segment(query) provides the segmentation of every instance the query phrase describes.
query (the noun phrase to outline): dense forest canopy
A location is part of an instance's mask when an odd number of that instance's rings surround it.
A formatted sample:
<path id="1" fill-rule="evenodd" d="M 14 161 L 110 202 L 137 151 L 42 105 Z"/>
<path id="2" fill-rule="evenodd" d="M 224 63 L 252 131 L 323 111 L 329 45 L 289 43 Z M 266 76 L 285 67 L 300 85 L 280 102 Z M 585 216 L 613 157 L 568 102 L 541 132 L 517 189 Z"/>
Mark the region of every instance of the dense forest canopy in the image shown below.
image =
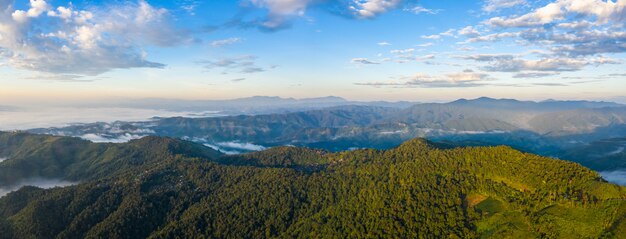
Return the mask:
<path id="1" fill-rule="evenodd" d="M 70 187 L 47 189 L 25 187 L 0 199 L 0 238 L 255 238 L 266 237 L 289 238 L 376 238 L 380 237 L 425 238 L 500 238 L 508 236 L 518 238 L 613 238 L 626 235 L 626 188 L 607 183 L 595 172 L 577 164 L 520 152 L 509 147 L 469 147 L 444 149 L 422 139 L 415 139 L 389 150 L 364 149 L 334 153 L 313 149 L 293 147 L 279 147 L 249 154 L 225 156 L 202 145 L 170 138 L 148 137 L 123 144 L 97 144 L 74 138 L 0 132 L 0 156 L 9 158 L 0 164 L 0 183 L 5 185 L 31 177 L 70 179 L 82 182 Z M 27 167 L 40 167 L 38 171 L 26 172 Z"/>

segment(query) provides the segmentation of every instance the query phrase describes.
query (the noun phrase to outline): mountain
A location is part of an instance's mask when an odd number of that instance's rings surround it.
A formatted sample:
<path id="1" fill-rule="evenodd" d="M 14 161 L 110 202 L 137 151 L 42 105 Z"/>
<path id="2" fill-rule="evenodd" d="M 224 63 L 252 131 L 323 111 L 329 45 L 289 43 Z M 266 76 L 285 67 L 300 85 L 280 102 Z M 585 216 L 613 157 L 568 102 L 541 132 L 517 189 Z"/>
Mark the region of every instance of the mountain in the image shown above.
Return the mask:
<path id="1" fill-rule="evenodd" d="M 449 120 L 468 121 L 474 119 L 487 120 L 499 122 L 505 122 L 509 124 L 509 128 L 514 127 L 540 133 L 550 130 L 557 130 L 562 121 L 554 122 L 550 121 L 552 117 L 563 115 L 573 115 L 575 119 L 578 113 L 585 113 L 591 115 L 579 121 L 588 123 L 594 117 L 618 117 L 610 122 L 597 122 L 601 127 L 618 120 L 621 124 L 626 117 L 626 106 L 610 102 L 574 101 L 552 101 L 544 102 L 522 101 L 510 99 L 495 99 L 483 97 L 472 100 L 462 99 L 448 103 L 440 104 L 435 103 L 417 104 L 392 116 L 390 121 L 400 121 L 422 125 L 444 126 Z M 502 125 L 496 124 L 491 129 L 500 129 Z M 547 126 L 541 125 L 541 121 L 551 123 Z M 582 130 L 589 129 L 586 124 Z M 573 132 L 580 128 L 572 128 Z M 464 128 L 473 129 L 471 126 Z"/>
<path id="2" fill-rule="evenodd" d="M 621 125 L 626 124 L 626 107 L 613 107 L 611 108 L 603 108 L 581 109 L 563 111 L 543 114 L 535 117 L 529 121 L 529 124 L 534 131 L 539 133 L 559 135 L 568 134 L 575 132 L 591 132 L 599 127 L 615 125 Z"/>
<path id="3" fill-rule="evenodd" d="M 153 136 L 131 141 L 126 144 L 114 144 L 110 143 L 96 144 L 79 138 L 37 135 L 33 135 L 21 132 L 0 132 L 0 158 L 6 158 L 0 164 L 0 187 L 9 186 L 33 179 L 57 179 L 71 181 L 79 181 L 93 179 L 111 175 L 117 172 L 129 169 L 156 161 L 174 157 L 179 154 L 188 157 L 216 157 L 222 154 L 211 149 L 194 143 L 166 138 L 159 138 Z"/>
<path id="4" fill-rule="evenodd" d="M 0 238 L 171 238 L 224 237 L 247 238 L 270 237 L 424 237 L 499 238 L 506 236 L 529 238 L 549 237 L 566 238 L 616 237 L 626 232 L 626 188 L 606 183 L 598 174 L 577 164 L 519 152 L 508 147 L 477 147 L 442 149 L 423 139 L 410 140 L 395 148 L 387 150 L 365 149 L 335 153 L 296 147 L 280 147 L 254 153 L 232 156 L 222 156 L 209 149 L 193 143 L 167 138 L 150 137 L 119 145 L 87 143 L 77 148 L 108 147 L 112 150 L 123 149 L 138 163 L 121 167 L 95 177 L 84 177 L 80 184 L 61 188 L 45 189 L 25 187 L 0 199 Z M 75 139 L 17 133 L 5 133 L 3 142 L 82 141 Z M 26 147 L 33 151 L 48 150 L 46 145 L 21 147 L 15 142 L 12 147 L 6 147 L 2 152 L 10 157 L 0 167 L 10 164 Z M 83 166 L 102 164 L 113 159 L 104 157 L 99 160 L 83 160 L 79 158 L 76 162 L 90 162 Z M 38 165 L 56 159 L 32 157 L 27 160 Z M 159 155 L 143 155 L 144 151 L 155 148 Z"/>
<path id="5" fill-rule="evenodd" d="M 450 105 L 465 106 L 470 106 L 483 108 L 500 109 L 526 110 L 541 111 L 557 111 L 587 108 L 595 108 L 616 107 L 625 106 L 617 103 L 601 101 L 586 101 L 582 100 L 572 101 L 547 100 L 538 102 L 532 101 L 521 101 L 513 99 L 497 99 L 486 97 L 480 97 L 472 100 L 462 99 L 451 102 Z"/>
<path id="6" fill-rule="evenodd" d="M 379 106 L 399 108 L 407 107 L 415 103 L 403 101 L 396 102 L 376 101 L 371 102 L 359 101 L 350 101 L 340 97 L 332 96 L 299 99 L 291 98 L 285 98 L 273 96 L 255 96 L 251 97 L 224 100 L 192 100 L 170 99 L 155 98 L 137 99 L 123 99 L 104 102 L 89 102 L 73 104 L 78 107 L 114 107 L 133 108 L 163 110 L 174 111 L 209 112 L 218 112 L 223 115 L 252 114 L 284 113 L 348 105 Z"/>
<path id="7" fill-rule="evenodd" d="M 290 135 L 293 131 L 284 129 L 320 129 L 350 127 L 372 127 L 380 125 L 393 125 L 402 124 L 416 128 L 449 131 L 506 131 L 525 130 L 542 134 L 549 132 L 563 132 L 571 134 L 586 133 L 600 127 L 622 125 L 626 119 L 626 107 L 614 103 L 577 101 L 555 102 L 529 102 L 504 99 L 479 98 L 474 100 L 459 100 L 448 103 L 417 104 L 407 108 L 348 105 L 301 112 L 278 114 L 246 115 L 204 118 L 160 118 L 153 122 L 145 122 L 143 127 L 162 135 L 177 137 L 219 137 L 232 140 L 236 139 L 223 134 L 232 134 L 247 140 L 259 140 L 253 138 L 261 132 L 265 134 L 270 131 L 279 131 L 280 136 Z M 110 134 L 130 133 L 142 127 L 142 122 L 118 122 L 113 132 L 103 132 L 112 125 L 86 124 L 57 129 L 36 129 L 31 132 L 42 133 L 55 132 L 70 135 L 112 133 Z M 557 110 L 560 105 L 581 107 L 575 110 Z M 277 135 L 263 135 L 263 140 Z M 258 100 L 266 99 L 272 101 L 277 99 L 271 98 L 263 98 Z M 119 128 L 124 127 L 131 130 L 127 131 Z"/>
<path id="8" fill-rule="evenodd" d="M 226 153 L 237 153 L 253 151 L 273 146 L 288 145 L 321 148 L 332 151 L 339 151 L 356 148 L 371 148 L 386 149 L 394 147 L 407 140 L 417 137 L 422 137 L 458 145 L 508 145 L 517 149 L 552 157 L 559 157 L 569 150 L 591 142 L 626 135 L 626 106 L 608 102 L 574 101 L 555 101 L 537 102 L 506 99 L 494 99 L 485 97 L 472 100 L 459 100 L 447 103 L 416 104 L 406 108 L 354 105 L 331 107 L 322 109 L 278 114 L 244 115 L 206 118 L 187 118 L 183 117 L 161 118 L 145 122 L 120 122 L 83 124 L 60 128 L 33 129 L 29 132 L 59 135 L 71 135 L 101 141 L 117 142 L 149 135 L 155 135 L 182 138 L 205 144 Z"/>
<path id="9" fill-rule="evenodd" d="M 593 142 L 581 147 L 572 148 L 562 155 L 561 158 L 587 165 L 592 169 L 600 171 L 616 169 L 626 169 L 626 147 L 626 138 L 613 138 Z"/>

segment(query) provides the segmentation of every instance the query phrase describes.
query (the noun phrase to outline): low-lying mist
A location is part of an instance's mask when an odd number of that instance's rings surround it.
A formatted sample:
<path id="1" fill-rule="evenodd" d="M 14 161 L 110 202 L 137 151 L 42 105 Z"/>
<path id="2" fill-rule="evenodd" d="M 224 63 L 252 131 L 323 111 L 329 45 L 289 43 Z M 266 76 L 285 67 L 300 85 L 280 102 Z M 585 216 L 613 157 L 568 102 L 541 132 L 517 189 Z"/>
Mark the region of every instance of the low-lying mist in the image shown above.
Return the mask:
<path id="1" fill-rule="evenodd" d="M 99 134 L 95 134 L 91 133 L 89 134 L 85 134 L 80 136 L 80 138 L 96 143 L 125 143 L 131 141 L 129 140 L 139 139 L 146 136 L 147 135 L 138 135 L 126 133 L 126 134 L 121 135 L 113 137 L 109 137 Z"/>
<path id="2" fill-rule="evenodd" d="M 11 192 L 16 191 L 25 186 L 33 186 L 45 189 L 53 188 L 58 187 L 64 187 L 74 185 L 78 183 L 57 179 L 51 179 L 33 178 L 31 179 L 24 180 L 16 184 L 6 187 L 0 187 L 0 197 L 4 196 Z"/>
<path id="3" fill-rule="evenodd" d="M 626 186 L 626 170 L 617 170 L 615 171 L 605 171 L 599 172 L 603 178 L 612 183 L 614 183 L 619 185 Z"/>
<path id="4" fill-rule="evenodd" d="M 219 142 L 212 144 L 208 143 L 204 143 L 204 145 L 213 149 L 221 152 L 227 154 L 240 154 L 246 152 L 258 151 L 265 150 L 267 147 L 246 142 L 230 141 L 228 142 Z M 202 142 L 202 140 L 198 140 L 200 141 L 195 142 Z"/>
<path id="5" fill-rule="evenodd" d="M 0 111 L 0 130 L 24 130 L 36 128 L 63 127 L 79 123 L 105 122 L 124 121 L 144 121 L 149 120 L 154 117 L 172 117 L 176 116 L 191 117 L 205 117 L 220 116 L 220 114 L 212 112 L 207 113 L 203 112 L 177 111 L 134 108 L 116 108 L 58 107 L 51 107 L 49 108 L 21 108 L 10 111 Z"/>

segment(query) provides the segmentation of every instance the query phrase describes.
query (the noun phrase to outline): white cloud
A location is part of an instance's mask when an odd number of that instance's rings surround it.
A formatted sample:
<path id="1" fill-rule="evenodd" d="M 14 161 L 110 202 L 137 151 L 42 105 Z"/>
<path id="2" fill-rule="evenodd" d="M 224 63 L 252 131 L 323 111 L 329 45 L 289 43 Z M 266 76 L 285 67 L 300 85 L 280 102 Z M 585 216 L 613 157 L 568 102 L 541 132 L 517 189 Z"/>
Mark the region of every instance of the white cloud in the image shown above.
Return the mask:
<path id="1" fill-rule="evenodd" d="M 60 18 L 65 19 L 69 19 L 72 17 L 73 13 L 73 12 L 70 8 L 66 8 L 61 6 L 57 8 L 58 13 L 56 13 L 53 11 L 48 11 L 49 15 L 53 15 L 51 16 L 58 15 Z"/>
<path id="2" fill-rule="evenodd" d="M 270 13 L 272 15 L 303 15 L 306 9 L 314 0 L 251 0 L 252 3 L 258 7 L 266 8 Z"/>
<path id="3" fill-rule="evenodd" d="M 563 71 L 577 71 L 589 66 L 596 66 L 604 64 L 623 64 L 621 61 L 605 57 L 604 54 L 621 53 L 626 52 L 626 0 L 556 0 L 541 5 L 525 13 L 493 17 L 476 26 L 471 26 L 461 30 L 457 33 L 467 36 L 467 40 L 457 44 L 467 44 L 481 42 L 510 41 L 507 43 L 525 47 L 534 47 L 542 49 L 540 53 L 536 51 L 537 58 L 525 58 L 519 55 L 479 56 L 469 56 L 465 59 L 471 59 L 487 63 L 482 69 L 490 71 L 517 72 L 513 77 L 524 78 L 544 77 L 557 74 Z M 503 8 L 526 4 L 524 1 L 512 1 L 488 0 L 484 8 L 487 12 L 496 11 Z M 480 26 L 481 31 L 472 31 Z M 494 32 L 489 34 L 482 34 L 487 32 Z"/>
<path id="4" fill-rule="evenodd" d="M 408 49 L 403 49 L 391 50 L 390 53 L 395 54 L 410 54 L 414 52 L 416 50 L 413 48 L 406 48 Z"/>
<path id="5" fill-rule="evenodd" d="M 557 72 L 524 72 L 522 73 L 518 73 L 513 76 L 513 78 L 539 78 L 553 76 L 560 74 Z M 562 85 L 564 84 L 558 83 L 554 83 L 557 84 Z M 547 84 L 542 84 L 545 85 Z"/>
<path id="6" fill-rule="evenodd" d="M 215 143 L 218 145 L 224 147 L 252 151 L 259 151 L 264 150 L 267 148 L 261 145 L 258 145 L 246 142 L 231 141 L 229 142 L 223 142 Z"/>
<path id="7" fill-rule="evenodd" d="M 116 136 L 112 136 L 97 134 L 89 133 L 91 134 L 85 134 L 80 136 L 80 138 L 96 143 L 125 143 L 135 139 L 139 139 L 146 136 L 147 135 L 136 135 L 127 133 L 120 135 Z"/>
<path id="8" fill-rule="evenodd" d="M 564 15 L 559 4 L 555 3 L 551 3 L 547 5 L 532 12 L 518 17 L 510 18 L 495 17 L 488 20 L 488 23 L 495 26 L 504 27 L 523 27 L 536 26 L 545 24 L 553 22 L 553 21 L 563 19 Z"/>
<path id="9" fill-rule="evenodd" d="M 437 14 L 442 10 L 438 9 L 430 9 L 420 6 L 414 6 L 416 7 L 406 8 L 402 10 L 416 14 L 419 14 L 424 13 L 433 15 Z"/>
<path id="10" fill-rule="evenodd" d="M 433 75 L 420 73 L 407 77 L 401 77 L 400 81 L 386 82 L 379 82 L 357 83 L 356 85 L 379 87 L 401 87 L 403 88 L 408 87 L 410 88 L 415 87 L 438 88 L 465 87 L 471 87 L 482 86 L 495 79 L 487 74 L 473 71 L 468 69 L 461 72 L 454 72 L 441 75 Z"/>
<path id="11" fill-rule="evenodd" d="M 439 34 L 441 36 L 455 37 L 454 36 L 455 29 L 448 29 L 448 30 Z"/>
<path id="12" fill-rule="evenodd" d="M 17 22 L 22 23 L 26 21 L 30 18 L 34 18 L 39 17 L 42 13 L 46 11 L 50 8 L 48 4 L 43 0 L 31 0 L 29 1 L 30 7 L 27 11 L 19 10 L 14 11 L 12 14 L 13 19 Z"/>
<path id="13" fill-rule="evenodd" d="M 219 69 L 223 70 L 221 74 L 238 73 L 242 73 L 246 74 L 262 72 L 266 71 L 266 68 L 258 66 L 256 63 L 257 57 L 252 55 L 241 55 L 243 56 L 229 57 L 225 57 L 214 60 L 200 61 L 199 63 L 204 65 L 204 68 L 209 69 Z M 267 68 L 273 69 L 278 66 L 271 66 Z"/>
<path id="14" fill-rule="evenodd" d="M 355 58 L 351 59 L 351 63 L 359 65 L 366 65 L 379 64 L 387 62 L 404 63 L 414 61 L 423 61 L 432 59 L 436 58 L 434 54 L 418 55 L 416 53 L 421 51 L 424 49 L 407 48 L 405 49 L 398 49 L 390 50 L 389 52 L 391 56 L 383 58 L 381 58 L 385 55 L 381 53 L 377 55 L 380 58 L 376 60 L 371 60 L 367 58 Z M 431 43 L 426 44 L 418 45 L 424 47 L 433 45 Z"/>
<path id="15" fill-rule="evenodd" d="M 434 40 L 439 39 L 442 37 L 438 34 L 435 34 L 431 35 L 424 35 L 420 37 L 424 39 L 429 39 Z"/>
<path id="16" fill-rule="evenodd" d="M 459 34 L 463 36 L 471 37 L 475 37 L 480 35 L 480 32 L 477 30 L 472 26 L 466 26 L 466 27 L 458 31 L 458 35 Z"/>
<path id="17" fill-rule="evenodd" d="M 368 60 L 370 59 L 364 58 L 353 58 L 352 60 L 351 58 L 351 63 L 356 64 L 361 64 L 365 65 L 368 64 L 380 64 L 380 63 L 372 61 Z"/>
<path id="18" fill-rule="evenodd" d="M 388 61 L 393 61 L 397 63 L 403 63 L 411 61 L 421 61 L 430 59 L 434 59 L 436 57 L 432 54 L 431 54 L 419 56 L 415 54 L 416 50 L 413 48 L 409 48 L 407 49 L 403 49 L 393 50 L 389 53 L 393 54 L 393 58 Z"/>
<path id="19" fill-rule="evenodd" d="M 489 63 L 482 68 L 487 71 L 502 72 L 521 72 L 525 71 L 540 72 L 552 72 L 573 71 L 577 71 L 588 65 L 615 64 L 619 64 L 620 61 L 610 58 L 601 57 L 589 58 L 579 57 L 573 58 L 563 57 L 559 57 L 536 59 L 524 59 L 519 56 L 507 54 L 478 54 L 461 57 L 465 59 Z"/>
<path id="20" fill-rule="evenodd" d="M 232 37 L 234 38 L 229 38 L 220 40 L 216 40 L 211 42 L 210 45 L 214 47 L 220 47 L 233 44 L 242 42 L 242 39 L 240 38 Z"/>
<path id="21" fill-rule="evenodd" d="M 605 171 L 599 172 L 602 177 L 608 181 L 612 183 L 618 184 L 624 186 L 626 186 L 626 170 L 618 170 L 614 171 Z"/>
<path id="22" fill-rule="evenodd" d="M 525 4 L 526 4 L 526 0 L 487 0 L 484 5 L 482 9 L 487 12 L 492 12 L 507 8 L 509 8 L 520 5 Z"/>
<path id="23" fill-rule="evenodd" d="M 207 143 L 203 144 L 203 145 L 208 147 L 214 150 L 218 151 L 227 155 L 230 155 L 241 154 L 242 152 L 234 150 L 227 150 L 220 147 L 219 146 Z"/>
<path id="24" fill-rule="evenodd" d="M 213 144 L 207 143 L 202 144 L 213 149 L 229 155 L 237 154 L 241 154 L 242 152 L 240 151 L 259 151 L 267 149 L 265 148 L 267 147 L 246 142 L 231 141 L 227 142 L 218 142 Z"/>
<path id="25" fill-rule="evenodd" d="M 277 29 L 285 27 L 289 22 L 292 17 L 299 16 L 304 16 L 307 9 L 310 5 L 314 3 L 314 0 L 249 0 L 253 5 L 257 7 L 267 9 L 268 13 L 267 18 L 263 20 L 260 24 L 260 26 L 269 29 Z"/>
<path id="26" fill-rule="evenodd" d="M 190 40 L 185 32 L 175 29 L 169 21 L 171 17 L 167 10 L 153 7 L 143 0 L 133 3 L 82 10 L 75 10 L 71 5 L 67 7 L 61 6 L 55 8 L 43 0 L 31 0 L 29 10 L 14 10 L 11 5 L 4 11 L 0 12 L 0 59 L 4 60 L 4 64 L 17 68 L 49 73 L 62 74 L 97 75 L 113 69 L 141 67 L 152 67 L 159 68 L 165 65 L 147 60 L 147 54 L 141 50 L 143 46 L 149 45 L 162 46 L 171 46 Z"/>
<path id="27" fill-rule="evenodd" d="M 597 0 L 559 0 L 548 4 L 529 13 L 516 17 L 507 18 L 499 17 L 491 18 L 488 22 L 493 25 L 503 27 L 525 27 L 541 25 L 565 19 L 566 15 L 577 15 L 590 16 L 595 18 L 596 22 L 604 24 L 612 20 L 618 22 L 626 19 L 626 0 L 607 1 Z"/>
<path id="28" fill-rule="evenodd" d="M 8 187 L 0 187 L 0 198 L 11 192 L 18 190 L 25 186 L 34 186 L 40 188 L 47 189 L 59 187 L 65 187 L 77 184 L 76 182 L 72 182 L 56 179 L 30 178 L 19 182 L 15 184 Z"/>
<path id="29" fill-rule="evenodd" d="M 75 182 L 71 182 L 58 179 L 29 178 L 31 179 L 26 179 L 8 187 L 0 187 L 0 198 L 1 198 L 14 191 L 16 191 L 26 186 L 32 186 L 40 188 L 47 189 L 61 187 L 65 187 L 74 185 L 78 184 Z"/>
<path id="30" fill-rule="evenodd" d="M 487 80 L 489 77 L 489 75 L 482 73 L 475 72 L 472 70 L 466 70 L 462 72 L 452 73 L 450 73 L 446 74 L 448 81 L 455 82 L 470 82 Z"/>
<path id="31" fill-rule="evenodd" d="M 429 43 L 425 43 L 416 45 L 416 46 L 421 47 L 427 47 L 432 46 L 435 44 L 430 42 Z"/>
<path id="32" fill-rule="evenodd" d="M 357 16 L 363 18 L 371 18 L 395 8 L 403 1 L 401 0 L 362 0 L 358 1 L 353 1 L 353 4 L 348 8 Z"/>
<path id="33" fill-rule="evenodd" d="M 615 53 L 626 52 L 626 31 L 617 29 L 607 28 L 585 28 L 571 29 L 567 28 L 562 31 L 558 29 L 552 30 L 548 30 L 540 28 L 531 28 L 519 33 L 520 37 L 529 44 L 534 44 L 547 46 L 554 54 L 561 55 L 577 56 L 594 55 L 605 53 Z"/>
<path id="34" fill-rule="evenodd" d="M 515 32 L 504 32 L 500 33 L 494 33 L 482 36 L 476 35 L 468 40 L 468 42 L 489 42 L 498 41 L 504 38 L 510 38 L 514 37 L 519 36 L 519 33 Z"/>
<path id="35" fill-rule="evenodd" d="M 561 28 L 570 29 L 577 29 L 588 28 L 594 25 L 596 25 L 595 24 L 585 20 L 581 21 L 569 22 L 566 22 L 557 24 L 557 27 Z"/>
<path id="36" fill-rule="evenodd" d="M 378 45 L 383 46 L 387 46 L 392 45 L 388 42 L 385 41 L 377 43 Z"/>
<path id="37" fill-rule="evenodd" d="M 244 19 L 244 17 L 239 16 L 227 23 L 226 26 L 233 26 L 245 28 L 254 27 L 258 28 L 264 31 L 274 31 L 289 28 L 293 19 L 305 18 L 307 10 L 315 6 L 323 6 L 326 10 L 337 14 L 359 19 L 369 19 L 394 9 L 400 6 L 403 0 L 243 0 L 242 6 L 259 8 L 267 11 L 258 16 L 252 17 L 252 19 Z M 416 8 L 415 11 L 437 13 L 438 10 L 427 9 L 423 8 Z M 312 21 L 311 17 L 306 20 Z"/>

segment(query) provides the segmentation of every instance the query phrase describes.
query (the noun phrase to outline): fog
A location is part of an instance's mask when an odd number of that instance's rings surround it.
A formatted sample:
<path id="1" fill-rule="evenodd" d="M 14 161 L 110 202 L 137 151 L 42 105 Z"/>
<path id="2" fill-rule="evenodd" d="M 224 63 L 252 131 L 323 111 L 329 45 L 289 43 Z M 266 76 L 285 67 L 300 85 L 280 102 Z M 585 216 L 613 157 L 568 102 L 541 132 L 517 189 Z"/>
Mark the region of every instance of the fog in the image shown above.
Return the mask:
<path id="1" fill-rule="evenodd" d="M 236 154 L 240 154 L 244 152 L 265 150 L 267 147 L 246 142 L 230 141 L 228 142 L 220 142 L 212 144 L 204 143 L 204 145 L 213 149 L 229 155 Z M 198 140 L 195 142 L 202 142 L 202 140 Z"/>
<path id="2" fill-rule="evenodd" d="M 239 149 L 251 151 L 260 151 L 266 149 L 265 147 L 260 145 L 256 145 L 251 143 L 243 142 L 232 141 L 228 142 L 224 142 L 216 143 L 218 145 L 224 147 Z"/>
<path id="3" fill-rule="evenodd" d="M 605 171 L 599 172 L 603 178 L 612 183 L 618 184 L 621 185 L 626 186 L 626 170 L 617 170 L 615 171 Z"/>
<path id="4" fill-rule="evenodd" d="M 96 143 L 125 143 L 129 141 L 134 139 L 138 139 L 147 136 L 145 135 L 138 135 L 126 133 L 122 135 L 114 137 L 108 137 L 103 135 L 97 134 L 89 134 L 81 135 L 80 138 Z"/>
<path id="5" fill-rule="evenodd" d="M 61 127 L 67 126 L 78 123 L 106 122 L 121 121 L 147 121 L 154 117 L 174 117 L 178 116 L 191 117 L 204 117 L 219 116 L 218 112 L 188 112 L 133 108 L 98 108 L 76 107 L 51 107 L 47 108 L 22 108 L 6 111 L 0 111 L 0 130 L 24 130 L 36 128 Z"/>
<path id="6" fill-rule="evenodd" d="M 78 183 L 72 182 L 56 179 L 49 179 L 33 178 L 31 179 L 24 180 L 14 185 L 7 187 L 0 187 L 0 197 L 2 197 L 9 193 L 20 189 L 25 186 L 33 186 L 46 189 L 51 188 L 60 187 L 64 187 L 74 185 Z"/>
<path id="7" fill-rule="evenodd" d="M 234 150 L 229 150 L 221 148 L 219 146 L 211 144 L 205 143 L 204 146 L 206 146 L 220 152 L 228 155 L 241 154 L 242 152 Z"/>

